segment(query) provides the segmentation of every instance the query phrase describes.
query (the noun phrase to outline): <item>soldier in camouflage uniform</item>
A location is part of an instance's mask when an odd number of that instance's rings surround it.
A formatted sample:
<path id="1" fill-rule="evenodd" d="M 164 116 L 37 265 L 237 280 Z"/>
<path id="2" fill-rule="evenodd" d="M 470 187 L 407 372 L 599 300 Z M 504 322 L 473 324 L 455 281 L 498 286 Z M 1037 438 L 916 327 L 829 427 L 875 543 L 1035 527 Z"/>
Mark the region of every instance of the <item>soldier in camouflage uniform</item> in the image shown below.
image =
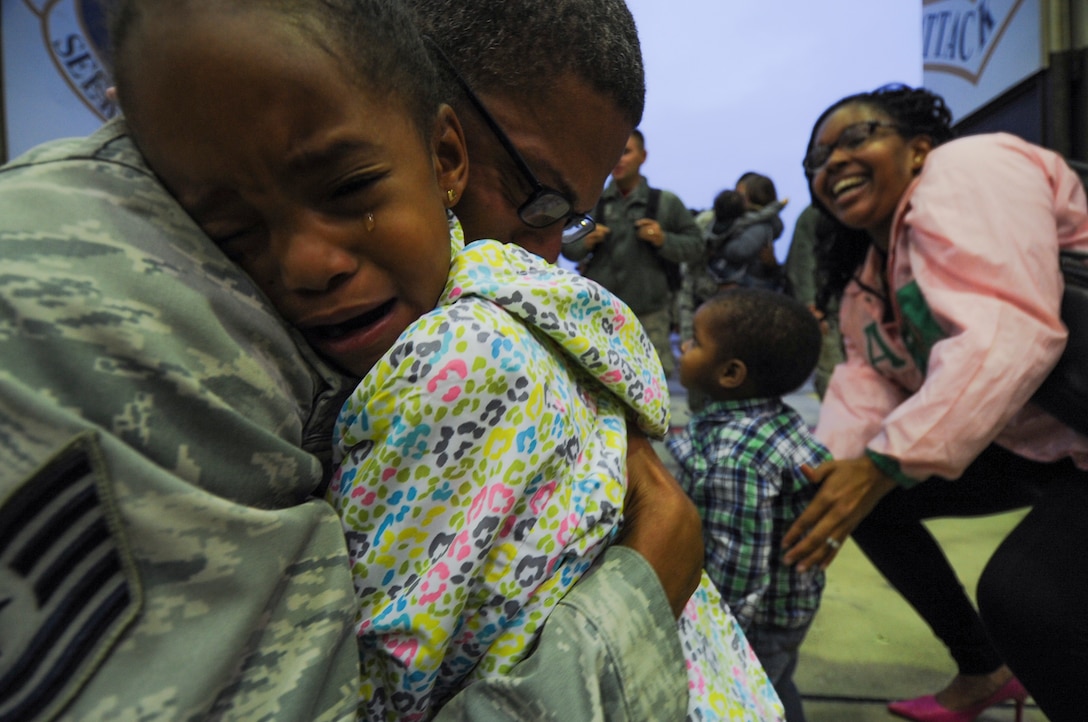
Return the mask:
<path id="1" fill-rule="evenodd" d="M 352 626 L 355 605 L 341 525 L 331 509 L 313 496 L 321 493 L 331 420 L 352 380 L 343 379 L 299 343 L 252 285 L 192 223 L 148 170 L 119 120 L 89 138 L 47 144 L 0 169 L 0 599 L 0 719 L 352 719 L 359 664 Z M 479 683 L 453 699 L 438 719 L 673 719 L 683 714 L 688 693 L 671 606 L 652 567 L 635 551 L 616 546 L 600 568 L 572 591 L 548 621 L 536 652 L 507 678 Z M 651 537 L 645 524 L 633 527 L 630 543 Z"/>

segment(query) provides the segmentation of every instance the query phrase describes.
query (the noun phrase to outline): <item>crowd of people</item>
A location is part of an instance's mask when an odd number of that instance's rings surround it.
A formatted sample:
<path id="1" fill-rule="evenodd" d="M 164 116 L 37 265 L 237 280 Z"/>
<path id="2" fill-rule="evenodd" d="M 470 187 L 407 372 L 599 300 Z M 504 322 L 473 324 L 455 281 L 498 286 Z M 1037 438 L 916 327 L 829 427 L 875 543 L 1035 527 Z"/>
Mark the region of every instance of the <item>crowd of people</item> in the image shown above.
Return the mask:
<path id="1" fill-rule="evenodd" d="M 4 587 L 0 589 L 1 719 L 226 718 L 413 720 L 805 720 L 794 673 L 832 562 L 848 535 L 947 646 L 959 672 L 943 691 L 889 704 L 889 711 L 912 720 L 972 720 L 993 704 L 1032 697 L 1053 722 L 1079 719 L 1088 708 L 1085 562 L 1075 542 L 1088 511 L 1088 439 L 1032 400 L 1065 348 L 1059 251 L 1088 251 L 1088 208 L 1082 183 L 1057 154 L 1004 133 L 956 139 L 943 99 L 925 90 L 893 85 L 838 100 L 816 119 L 801 164 L 811 192 L 782 265 L 774 255 L 785 205 L 769 176 L 746 172 L 701 215 L 643 177 L 645 84 L 636 26 L 623 0 L 308 0 L 288 6 L 239 0 L 120 0 L 110 16 L 111 59 L 120 116 L 88 138 L 52 141 L 0 167 L 0 448 Z M 987 563 L 974 606 L 923 520 L 1031 508 Z M 782 398 L 813 377 L 823 404 L 814 430 Z M 693 413 L 687 426 L 670 432 L 668 378 L 686 388 Z M 675 479 L 649 442 L 663 438 L 680 471 Z"/>

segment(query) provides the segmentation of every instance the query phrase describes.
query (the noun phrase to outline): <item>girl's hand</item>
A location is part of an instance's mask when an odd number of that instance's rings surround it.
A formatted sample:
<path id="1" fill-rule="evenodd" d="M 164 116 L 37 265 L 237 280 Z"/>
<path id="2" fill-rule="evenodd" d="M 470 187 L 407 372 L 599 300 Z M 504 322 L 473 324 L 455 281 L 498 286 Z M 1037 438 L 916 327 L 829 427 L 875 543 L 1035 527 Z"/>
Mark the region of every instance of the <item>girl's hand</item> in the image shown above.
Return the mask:
<path id="1" fill-rule="evenodd" d="M 828 461 L 814 469 L 803 467 L 804 472 L 810 481 L 822 486 L 807 508 L 791 526 L 783 540 L 783 548 L 787 550 L 784 560 L 787 564 L 797 564 L 798 571 L 804 571 L 812 567 L 827 568 L 848 536 L 876 505 L 883 496 L 896 487 L 895 482 L 877 467 L 868 456 L 856 459 Z"/>

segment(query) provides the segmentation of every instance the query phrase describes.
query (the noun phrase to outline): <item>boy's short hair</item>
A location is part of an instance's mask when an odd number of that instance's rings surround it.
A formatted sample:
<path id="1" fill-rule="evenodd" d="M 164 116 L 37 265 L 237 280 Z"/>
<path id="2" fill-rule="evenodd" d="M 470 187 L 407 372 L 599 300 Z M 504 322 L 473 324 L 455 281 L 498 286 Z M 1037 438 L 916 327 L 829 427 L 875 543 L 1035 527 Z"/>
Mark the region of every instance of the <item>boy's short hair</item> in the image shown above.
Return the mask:
<path id="1" fill-rule="evenodd" d="M 722 291 L 705 302 L 704 306 L 711 310 L 709 331 L 718 342 L 719 361 L 736 358 L 744 362 L 749 376 L 761 397 L 780 397 L 800 387 L 815 369 L 822 346 L 822 332 L 814 315 L 804 304 L 782 293 L 763 289 L 739 287 Z"/>

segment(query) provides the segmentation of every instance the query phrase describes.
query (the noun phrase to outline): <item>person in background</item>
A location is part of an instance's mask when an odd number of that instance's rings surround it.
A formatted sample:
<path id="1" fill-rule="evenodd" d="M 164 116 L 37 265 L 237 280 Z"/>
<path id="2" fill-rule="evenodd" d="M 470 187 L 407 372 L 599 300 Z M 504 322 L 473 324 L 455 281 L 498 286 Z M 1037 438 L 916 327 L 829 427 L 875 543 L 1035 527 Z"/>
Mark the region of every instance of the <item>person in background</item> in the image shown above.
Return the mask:
<path id="1" fill-rule="evenodd" d="M 781 271 L 774 252 L 774 242 L 781 234 L 784 227 L 779 214 L 787 201 L 778 201 L 775 187 L 770 178 L 754 172 L 747 172 L 738 179 L 735 191 L 743 203 L 743 213 L 740 217 L 716 222 L 708 245 L 718 248 L 709 258 L 708 265 L 711 276 L 723 287 L 742 286 L 778 290 L 782 288 Z M 735 199 L 722 193 L 716 200 L 715 207 L 717 216 L 719 200 L 723 206 L 728 201 L 736 203 Z"/>
<path id="2" fill-rule="evenodd" d="M 701 304 L 719 292 L 720 286 L 718 280 L 709 272 L 709 262 L 720 249 L 734 225 L 745 213 L 744 197 L 731 188 L 720 192 L 715 198 L 712 208 L 697 214 L 695 220 L 703 234 L 706 244 L 702 259 L 684 264 L 683 281 L 677 299 L 677 309 L 681 344 L 692 337 L 694 313 Z"/>
<path id="3" fill-rule="evenodd" d="M 816 248 L 827 234 L 828 221 L 822 215 L 817 206 L 810 204 L 801 213 L 796 220 L 787 256 L 783 266 L 786 287 L 790 295 L 807 305 L 820 323 L 823 334 L 823 343 L 814 376 L 814 386 L 819 398 L 823 399 L 834 367 L 845 360 L 841 334 L 838 324 L 838 299 L 828 298 L 818 277 L 816 263 Z"/>
<path id="4" fill-rule="evenodd" d="M 667 376 L 671 376 L 676 367 L 671 340 L 673 321 L 673 295 L 679 287 L 679 264 L 696 262 L 702 258 L 704 241 L 691 213 L 676 195 L 666 190 L 651 188 L 640 171 L 647 158 L 643 133 L 633 130 L 595 212 L 596 229 L 583 237 L 563 246 L 562 254 L 572 261 L 583 262 L 583 274 L 613 292 L 631 307 L 649 334 L 660 357 Z"/>
<path id="5" fill-rule="evenodd" d="M 1 600 L 0 645 L 13 666 L 39 671 L 8 688 L 0 714 L 16 718 L 134 716 L 151 709 L 168 718 L 246 715 L 289 720 L 355 720 L 359 663 L 352 633 L 355 604 L 343 532 L 334 510 L 323 500 L 332 424 L 344 395 L 358 382 L 327 365 L 282 321 L 250 279 L 203 234 L 154 176 L 136 148 L 123 119 L 115 119 L 88 138 L 49 142 L 0 168 L 0 298 L 6 310 L 0 335 L 1 513 L 23 521 L 5 525 L 13 554 L 33 539 L 38 549 L 63 549 L 85 530 L 104 530 L 87 554 L 50 580 L 54 593 L 43 603 L 23 594 Z M 585 720 L 605 711 L 632 719 L 676 718 L 687 706 L 682 658 L 674 618 L 698 582 L 702 551 L 692 505 L 643 440 L 632 439 L 626 507 L 654 512 L 630 515 L 621 546 L 610 547 L 597 571 L 576 585 L 553 611 L 532 655 L 505 678 L 480 682 L 451 700 L 435 719 Z M 633 22 L 623 2 L 507 0 L 502 5 L 521 16 L 560 21 L 558 39 L 601 31 L 639 57 Z M 44 649 L 28 643 L 60 607 L 86 611 L 53 631 L 57 643 Z M 43 527 L 74 495 L 82 495 L 83 524 Z M 464 25 L 466 35 L 500 31 L 489 21 Z M 578 5 L 604 23 L 584 29 Z M 510 33 L 539 35 L 529 23 L 518 23 Z M 599 189 L 613 162 L 609 159 L 594 181 Z M 635 121 L 623 122 L 615 154 Z M 519 63 L 548 60 L 514 53 Z M 640 62 L 625 71 L 641 80 Z M 511 166 L 507 183 L 521 179 Z"/>
<path id="6" fill-rule="evenodd" d="M 709 402 L 682 431 L 671 434 L 666 443 L 681 467 L 681 481 L 702 515 L 707 571 L 735 614 L 785 706 L 787 722 L 804 722 L 801 697 L 792 679 L 800 647 L 818 609 L 825 579 L 819 568 L 801 572 L 781 562 L 780 543 L 789 524 L 802 512 L 815 490 L 801 471 L 831 458 L 825 447 L 813 438 L 802 418 L 780 398 L 801 385 L 811 373 L 819 352 L 821 335 L 816 321 L 805 307 L 783 294 L 761 289 L 735 288 L 714 296 L 697 309 L 693 338 L 683 345 L 679 365 L 680 382 L 690 391 L 698 389 Z"/>
<path id="7" fill-rule="evenodd" d="M 1088 561 L 1083 552 L 1084 519 L 1088 517 L 1088 440 L 1032 402 L 1032 397 L 1062 354 L 1067 334 L 1060 317 L 1063 288 L 1059 250 L 1088 250 L 1088 207 L 1080 180 L 1058 154 L 1000 132 L 952 140 L 951 115 L 941 97 L 924 89 L 890 85 L 836 101 L 815 122 L 803 162 L 814 201 L 836 224 L 821 265 L 832 289 L 841 296 L 840 318 L 847 360 L 836 368 L 824 399 L 816 433 L 836 457 L 813 471 L 819 492 L 785 537 L 786 559 L 804 569 L 829 565 L 848 533 L 879 570 L 931 626 L 955 659 L 959 674 L 939 693 L 890 704 L 893 713 L 913 720 L 969 720 L 1006 699 L 1023 706 L 1026 687 L 1052 722 L 1081 721 L 1088 706 L 1088 624 Z M 980 575 L 976 610 L 923 519 L 991 514 L 1027 506 L 1032 508 L 1000 544 Z"/>

